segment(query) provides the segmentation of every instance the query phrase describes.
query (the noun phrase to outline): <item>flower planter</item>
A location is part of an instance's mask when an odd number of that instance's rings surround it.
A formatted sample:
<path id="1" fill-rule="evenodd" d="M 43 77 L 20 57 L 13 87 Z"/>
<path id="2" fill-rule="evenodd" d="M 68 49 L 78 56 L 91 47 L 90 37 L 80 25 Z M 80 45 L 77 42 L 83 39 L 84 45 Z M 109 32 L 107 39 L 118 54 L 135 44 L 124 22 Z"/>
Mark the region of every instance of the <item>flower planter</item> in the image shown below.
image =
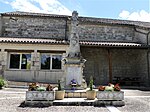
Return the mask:
<path id="1" fill-rule="evenodd" d="M 94 100 L 96 96 L 96 91 L 94 90 L 88 90 L 87 92 L 86 90 L 86 95 L 88 100 Z"/>
<path id="2" fill-rule="evenodd" d="M 124 100 L 124 92 L 122 91 L 97 91 L 97 99 L 100 100 Z"/>
<path id="3" fill-rule="evenodd" d="M 54 91 L 26 91 L 26 101 L 52 101 L 56 98 L 55 97 Z"/>
<path id="4" fill-rule="evenodd" d="M 65 95 L 65 90 L 60 90 L 62 91 L 56 90 L 55 93 L 55 99 L 58 100 L 63 100 Z"/>

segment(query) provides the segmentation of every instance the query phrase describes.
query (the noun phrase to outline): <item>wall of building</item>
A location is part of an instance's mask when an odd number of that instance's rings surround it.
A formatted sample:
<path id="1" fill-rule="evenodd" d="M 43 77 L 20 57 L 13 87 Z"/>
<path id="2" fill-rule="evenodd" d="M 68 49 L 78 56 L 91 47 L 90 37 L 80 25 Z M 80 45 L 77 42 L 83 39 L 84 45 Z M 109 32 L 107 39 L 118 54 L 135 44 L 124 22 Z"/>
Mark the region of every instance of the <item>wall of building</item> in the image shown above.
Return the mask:
<path id="1" fill-rule="evenodd" d="M 3 71 L 4 75 L 4 76 L 7 80 L 18 81 L 24 81 L 31 82 L 35 81 L 40 82 L 44 82 L 57 83 L 58 79 L 64 79 L 64 66 L 62 66 L 62 69 L 58 70 L 41 70 L 40 67 L 40 54 L 45 52 L 46 53 L 55 53 L 53 52 L 59 53 L 59 52 L 63 55 L 68 47 L 67 45 L 57 45 L 43 44 L 45 45 L 37 44 L 15 44 L 11 43 L 13 44 L 1 44 L 0 47 L 3 51 L 0 52 L 0 71 Z M 23 70 L 19 69 L 17 70 L 9 69 L 9 56 L 11 52 L 20 53 L 31 53 L 31 69 L 27 70 Z M 41 51 L 43 52 L 40 52 Z"/>
<path id="2" fill-rule="evenodd" d="M 120 25 L 121 26 L 117 25 L 110 25 L 94 24 L 83 24 L 79 25 L 79 30 L 80 40 L 84 40 L 88 41 L 86 40 L 93 41 L 134 41 L 134 28 L 132 27 Z"/>
<path id="3" fill-rule="evenodd" d="M 66 20 L 61 18 L 57 18 L 43 17 L 44 18 L 36 17 L 27 17 L 21 16 L 23 17 L 3 17 L 3 36 L 14 37 L 27 37 L 46 38 L 50 38 L 65 39 L 66 34 L 65 32 L 66 24 Z"/>
<path id="4" fill-rule="evenodd" d="M 116 76 L 124 78 L 125 77 L 142 77 L 139 79 L 145 83 L 147 83 L 148 78 L 147 64 L 147 50 L 141 49 L 124 49 L 112 48 L 108 50 L 110 50 L 110 53 L 112 57 L 112 77 Z M 108 84 L 109 80 L 109 67 L 108 56 L 108 52 L 106 48 L 87 48 L 83 47 L 81 48 L 83 57 L 87 60 L 84 70 L 84 75 L 88 83 L 91 75 L 94 77 L 95 84 L 97 85 L 104 84 Z"/>
<path id="5" fill-rule="evenodd" d="M 136 28 L 135 35 L 135 39 L 138 43 L 147 44 L 147 40 L 148 42 L 147 37 L 147 33 L 150 31 L 141 29 L 140 28 Z"/>
<path id="6" fill-rule="evenodd" d="M 64 70 L 58 71 L 43 71 L 39 70 L 39 57 L 40 51 L 66 51 L 68 47 L 67 45 L 61 45 L 39 44 L 18 44 L 13 43 L 7 44 L 2 42 L 0 45 L 1 50 L 0 55 L 0 72 L 4 72 L 5 77 L 10 80 L 27 81 L 46 81 L 56 83 L 58 79 L 64 78 Z M 45 38 L 64 39 L 69 38 L 70 27 L 70 19 L 66 24 L 66 19 L 61 18 L 39 17 L 31 17 L 27 16 L 13 17 L 5 16 L 7 17 L 2 17 L 3 21 L 0 16 L 0 35 L 8 37 L 20 37 L 41 38 Z M 126 25 L 105 24 L 101 24 L 79 22 L 79 34 L 80 40 L 91 41 L 119 41 L 130 42 L 147 43 L 147 35 L 148 31 L 142 30 L 139 28 L 135 32 L 135 27 Z M 109 48 L 110 52 L 112 56 L 112 73 L 113 77 L 118 76 L 122 77 L 127 76 L 132 77 L 136 76 L 140 76 L 143 81 L 148 79 L 147 60 L 147 50 L 143 49 L 133 49 Z M 91 75 L 93 77 L 96 85 L 103 84 L 107 84 L 109 81 L 109 71 L 108 52 L 108 48 L 92 47 L 81 47 L 81 51 L 82 55 L 87 61 L 85 64 L 84 75 L 88 83 Z M 35 66 L 31 66 L 31 70 L 26 71 L 20 70 L 22 71 L 10 70 L 8 68 L 8 56 L 10 51 L 30 51 L 34 60 L 32 57 L 32 62 L 36 62 Z"/>
<path id="7" fill-rule="evenodd" d="M 43 17 L 19 16 L 2 16 L 4 17 L 0 17 L 0 35 L 8 37 L 18 37 L 45 38 L 49 38 L 64 39 L 68 38 L 69 40 L 70 30 L 70 20 L 67 20 L 67 18 L 59 18 Z M 134 27 L 136 26 L 126 25 L 122 25 L 110 24 L 98 23 L 86 22 L 82 21 L 84 22 L 79 22 L 79 27 L 78 25 L 79 31 L 78 29 L 79 33 L 80 40 L 93 41 L 123 41 L 145 43 L 147 42 L 147 39 L 146 34 L 140 33 L 141 32 L 147 33 L 149 31 L 139 28 Z"/>
<path id="8" fill-rule="evenodd" d="M 82 75 L 84 75 L 87 82 L 88 84 L 89 82 L 90 76 L 93 76 L 94 82 L 96 85 L 103 84 L 107 84 L 109 81 L 109 74 L 108 70 L 109 70 L 108 64 L 108 60 L 107 51 L 106 49 L 96 48 L 92 47 L 94 48 L 86 48 L 81 47 L 81 52 L 83 57 L 87 60 L 85 64 L 84 72 L 83 72 L 84 74 Z"/>
<path id="9" fill-rule="evenodd" d="M 141 81 L 145 84 L 146 84 L 148 79 L 147 74 L 148 76 L 147 59 L 147 50 L 141 49 L 142 50 L 138 49 L 113 49 L 111 50 L 112 56 L 112 74 L 113 76 L 128 77 L 132 77 L 130 78 L 136 77 L 140 77 Z"/>

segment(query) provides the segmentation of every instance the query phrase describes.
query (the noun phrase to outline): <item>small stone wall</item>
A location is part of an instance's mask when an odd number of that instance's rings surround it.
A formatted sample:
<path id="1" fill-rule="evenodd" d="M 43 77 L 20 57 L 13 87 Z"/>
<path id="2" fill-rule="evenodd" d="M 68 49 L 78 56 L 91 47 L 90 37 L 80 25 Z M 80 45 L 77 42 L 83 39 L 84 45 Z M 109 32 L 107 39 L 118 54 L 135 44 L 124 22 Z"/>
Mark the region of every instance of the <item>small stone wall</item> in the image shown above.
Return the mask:
<path id="1" fill-rule="evenodd" d="M 97 99 L 100 100 L 124 100 L 124 92 L 122 91 L 97 91 Z"/>
<path id="2" fill-rule="evenodd" d="M 54 91 L 26 91 L 26 101 L 52 101 L 56 98 L 55 97 Z"/>

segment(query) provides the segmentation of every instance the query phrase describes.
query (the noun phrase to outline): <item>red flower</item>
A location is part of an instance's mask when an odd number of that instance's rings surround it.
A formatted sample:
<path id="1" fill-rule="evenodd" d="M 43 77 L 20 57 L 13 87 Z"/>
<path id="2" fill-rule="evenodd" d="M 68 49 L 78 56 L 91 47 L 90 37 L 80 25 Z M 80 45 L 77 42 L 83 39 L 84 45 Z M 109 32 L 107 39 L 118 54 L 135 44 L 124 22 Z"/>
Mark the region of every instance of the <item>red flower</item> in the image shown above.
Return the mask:
<path id="1" fill-rule="evenodd" d="M 100 91 L 104 91 L 105 90 L 105 86 L 99 86 L 98 89 Z"/>
<path id="2" fill-rule="evenodd" d="M 120 91 L 121 89 L 119 85 L 120 84 L 116 84 L 114 87 L 115 92 L 116 91 Z"/>

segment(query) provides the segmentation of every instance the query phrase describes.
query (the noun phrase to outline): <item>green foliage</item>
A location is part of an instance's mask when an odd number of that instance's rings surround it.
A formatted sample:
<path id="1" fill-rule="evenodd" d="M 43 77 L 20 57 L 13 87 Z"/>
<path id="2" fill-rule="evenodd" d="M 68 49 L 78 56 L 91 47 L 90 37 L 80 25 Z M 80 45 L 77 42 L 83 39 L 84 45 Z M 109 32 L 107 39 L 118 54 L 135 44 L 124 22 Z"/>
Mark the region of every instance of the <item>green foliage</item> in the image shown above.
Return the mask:
<path id="1" fill-rule="evenodd" d="M 44 87 L 39 87 L 38 86 L 37 91 L 46 91 L 46 88 Z"/>
<path id="2" fill-rule="evenodd" d="M 93 89 L 93 77 L 91 75 L 90 80 L 90 84 L 89 82 L 91 92 Z"/>
<path id="3" fill-rule="evenodd" d="M 58 80 L 58 90 L 61 91 L 62 90 L 61 85 L 60 81 L 61 82 L 62 81 Z"/>
<path id="4" fill-rule="evenodd" d="M 6 85 L 6 81 L 1 77 L 0 78 L 0 88 L 1 88 Z"/>

